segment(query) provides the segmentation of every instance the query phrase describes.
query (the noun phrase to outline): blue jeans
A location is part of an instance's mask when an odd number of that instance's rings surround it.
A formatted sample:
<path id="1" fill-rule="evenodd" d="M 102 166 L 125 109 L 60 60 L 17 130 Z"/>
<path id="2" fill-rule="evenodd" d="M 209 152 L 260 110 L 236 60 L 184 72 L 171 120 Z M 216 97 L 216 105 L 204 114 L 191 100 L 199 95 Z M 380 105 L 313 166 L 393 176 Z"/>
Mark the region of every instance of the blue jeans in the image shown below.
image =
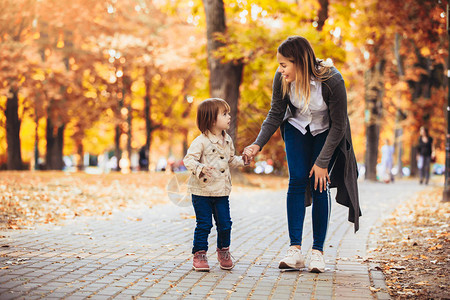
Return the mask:
<path id="1" fill-rule="evenodd" d="M 422 159 L 422 165 L 420 169 L 419 168 L 420 182 L 421 183 L 425 181 L 425 184 L 428 184 L 430 176 L 430 172 L 431 156 L 427 156 L 421 155 Z"/>
<path id="2" fill-rule="evenodd" d="M 214 216 L 217 232 L 217 248 L 221 249 L 230 246 L 230 241 L 232 221 L 230 215 L 229 200 L 229 196 L 213 197 L 192 195 L 192 201 L 196 216 L 196 227 L 194 233 L 194 239 L 192 253 L 202 250 L 208 251 L 208 236 L 213 225 L 211 221 Z"/>
<path id="3" fill-rule="evenodd" d="M 302 240 L 303 226 L 305 214 L 305 193 L 307 184 L 311 181 L 312 200 L 313 249 L 323 251 L 323 247 L 326 235 L 331 207 L 328 186 L 325 191 L 320 192 L 319 188 L 314 191 L 314 176 L 309 179 L 309 173 L 325 142 L 328 131 L 312 137 L 308 127 L 305 135 L 288 122 L 286 122 L 283 129 L 283 133 L 287 158 L 289 173 L 289 184 L 287 196 L 287 210 L 288 226 L 290 241 L 290 245 L 302 245 Z"/>

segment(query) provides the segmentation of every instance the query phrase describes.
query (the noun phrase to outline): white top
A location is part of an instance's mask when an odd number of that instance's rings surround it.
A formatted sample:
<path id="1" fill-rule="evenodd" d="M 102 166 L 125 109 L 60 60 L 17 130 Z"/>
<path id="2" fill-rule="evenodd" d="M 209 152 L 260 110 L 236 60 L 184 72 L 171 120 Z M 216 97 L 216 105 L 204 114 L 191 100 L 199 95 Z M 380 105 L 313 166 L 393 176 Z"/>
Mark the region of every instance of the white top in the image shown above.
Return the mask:
<path id="1" fill-rule="evenodd" d="M 285 113 L 290 114 L 288 122 L 305 135 L 307 131 L 306 128 L 309 124 L 310 131 L 313 136 L 315 136 L 326 131 L 329 127 L 328 107 L 323 99 L 322 92 L 322 83 L 319 81 L 313 81 L 312 79 L 310 87 L 310 102 L 308 107 L 303 113 L 304 101 L 299 101 L 299 95 L 295 93 L 295 82 L 291 82 L 290 100 L 297 109 L 294 117 L 290 109 Z"/>

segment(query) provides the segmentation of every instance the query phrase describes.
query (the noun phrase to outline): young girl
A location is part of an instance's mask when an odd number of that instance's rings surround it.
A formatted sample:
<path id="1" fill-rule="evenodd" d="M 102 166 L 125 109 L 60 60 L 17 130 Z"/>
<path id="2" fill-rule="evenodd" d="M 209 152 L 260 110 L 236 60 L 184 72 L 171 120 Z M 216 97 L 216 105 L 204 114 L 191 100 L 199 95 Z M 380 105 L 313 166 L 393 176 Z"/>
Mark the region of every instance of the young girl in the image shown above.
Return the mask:
<path id="1" fill-rule="evenodd" d="M 184 165 L 192 174 L 188 183 L 188 189 L 192 196 L 192 201 L 196 216 L 196 225 L 192 253 L 194 254 L 193 267 L 196 271 L 210 271 L 206 255 L 208 248 L 208 236 L 212 227 L 212 217 L 214 217 L 217 231 L 217 252 L 220 268 L 227 270 L 233 269 L 233 264 L 229 250 L 232 220 L 230 216 L 229 197 L 231 190 L 231 178 L 229 167 L 236 167 L 245 165 L 242 157 L 234 155 L 235 151 L 231 137 L 224 131 L 230 128 L 230 106 L 224 100 L 217 98 L 210 98 L 200 103 L 197 112 L 197 124 L 202 134 L 193 141 L 184 159 Z"/>
<path id="2" fill-rule="evenodd" d="M 337 187 L 337 202 L 350 208 L 348 220 L 354 222 L 355 230 L 358 230 L 360 213 L 357 182 L 357 166 L 352 144 L 350 126 L 348 119 L 346 90 L 343 78 L 336 68 L 316 58 L 310 43 L 304 37 L 294 36 L 288 38 L 278 47 L 277 58 L 279 65 L 273 81 L 273 93 L 270 111 L 262 125 L 259 135 L 253 144 L 245 148 L 244 153 L 251 158 L 256 155 L 280 126 L 285 145 L 289 172 L 289 185 L 287 195 L 287 213 L 290 247 L 286 257 L 280 261 L 279 268 L 303 268 L 305 263 L 301 250 L 305 205 L 311 204 L 311 193 L 312 200 L 313 243 L 309 268 L 310 272 L 324 272 L 325 262 L 323 256 L 323 247 L 327 231 L 330 209 L 328 191 L 329 187 Z"/>

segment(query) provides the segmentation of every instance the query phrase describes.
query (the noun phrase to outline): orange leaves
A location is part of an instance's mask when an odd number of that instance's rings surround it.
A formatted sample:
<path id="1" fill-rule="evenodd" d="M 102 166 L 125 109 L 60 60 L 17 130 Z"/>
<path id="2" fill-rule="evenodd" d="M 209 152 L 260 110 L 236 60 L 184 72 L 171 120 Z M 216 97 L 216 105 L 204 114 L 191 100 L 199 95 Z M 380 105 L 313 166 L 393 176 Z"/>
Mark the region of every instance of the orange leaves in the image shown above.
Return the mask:
<path id="1" fill-rule="evenodd" d="M 386 277 L 386 281 L 390 294 L 395 298 L 411 297 L 420 298 L 446 298 L 450 296 L 446 289 L 449 278 L 449 271 L 448 257 L 450 257 L 450 245 L 447 232 L 450 213 L 450 203 L 441 202 L 442 194 L 442 188 L 433 188 L 418 194 L 416 198 L 402 204 L 396 210 L 385 222 L 382 226 L 379 247 L 372 253 L 376 255 L 375 259 L 381 261 L 381 268 Z"/>
<path id="2" fill-rule="evenodd" d="M 136 173 L 124 175 L 120 173 L 115 173 L 96 175 L 81 173 L 47 172 L 15 172 L 5 171 L 0 173 L 0 229 L 11 229 L 15 230 L 30 228 L 38 224 L 59 223 L 63 220 L 75 218 L 81 216 L 92 216 L 107 218 L 117 210 L 132 209 L 137 210 L 150 207 L 155 204 L 169 202 L 165 188 L 172 174 L 160 173 Z M 264 176 L 265 181 L 268 186 L 285 188 L 287 182 L 285 178 L 274 176 Z M 256 175 L 245 175 L 253 186 L 261 185 Z M 138 216 L 130 216 L 128 220 L 134 222 L 139 222 L 143 219 Z M 192 219 L 196 216 L 189 214 L 180 214 L 181 219 Z M 235 189 L 244 189 L 240 185 L 236 184 Z"/>
<path id="3" fill-rule="evenodd" d="M 427 251 L 430 252 L 438 249 L 442 249 L 443 245 L 442 244 L 438 244 L 438 245 L 430 247 Z"/>
<path id="4" fill-rule="evenodd" d="M 89 175 L 82 173 L 68 174 L 61 172 L 2 172 L 0 178 L 0 228 L 19 229 L 30 228 L 37 224 L 57 223 L 63 220 L 83 216 L 92 216 L 107 217 L 111 215 L 113 210 L 120 209 L 146 207 L 166 201 L 165 185 L 170 175 L 163 173 L 152 173 L 130 174 L 126 176 L 119 174 Z M 140 221 L 140 218 L 133 218 L 132 221 Z"/>

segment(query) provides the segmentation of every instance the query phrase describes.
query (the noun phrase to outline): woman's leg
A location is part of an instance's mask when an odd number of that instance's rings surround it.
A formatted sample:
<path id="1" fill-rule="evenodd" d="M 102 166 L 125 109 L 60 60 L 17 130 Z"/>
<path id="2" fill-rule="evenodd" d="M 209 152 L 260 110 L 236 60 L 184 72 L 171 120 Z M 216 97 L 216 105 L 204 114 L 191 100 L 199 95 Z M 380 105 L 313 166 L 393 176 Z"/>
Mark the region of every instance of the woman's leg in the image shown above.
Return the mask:
<path id="1" fill-rule="evenodd" d="M 422 184 L 425 177 L 425 172 L 424 174 L 425 168 L 424 169 L 425 160 L 423 155 L 420 155 L 418 160 L 419 176 L 420 184 Z"/>
<path id="2" fill-rule="evenodd" d="M 331 209 L 330 197 L 328 188 L 320 193 L 320 189 L 314 190 L 314 175 L 311 179 L 311 186 L 313 199 L 312 208 L 313 241 L 313 245 L 312 248 L 323 252 L 323 246 L 325 241 L 328 225 L 329 217 Z M 325 142 L 328 132 L 327 131 L 318 135 L 314 136 L 313 156 L 311 167 L 314 162 L 318 156 Z"/>
<path id="3" fill-rule="evenodd" d="M 228 195 L 223 197 L 213 197 L 214 201 L 213 202 L 213 215 L 215 220 L 217 232 L 217 248 L 222 249 L 230 246 L 231 232 L 232 223 L 230 215 L 229 199 Z"/>
<path id="4" fill-rule="evenodd" d="M 197 195 L 192 195 L 192 201 L 196 217 L 196 227 L 194 233 L 194 239 L 192 253 L 202 250 L 208 251 L 208 238 L 210 231 L 212 227 L 212 211 L 211 198 Z"/>
<path id="5" fill-rule="evenodd" d="M 423 169 L 423 177 L 426 185 L 427 184 L 428 184 L 430 176 L 430 171 L 431 157 L 429 156 L 424 156 Z"/>
<path id="6" fill-rule="evenodd" d="M 304 135 L 287 121 L 284 127 L 284 137 L 289 173 L 289 185 L 287 195 L 287 208 L 288 228 L 291 246 L 296 245 L 301 246 L 302 242 L 302 236 L 305 211 L 305 192 L 309 174 L 312 151 L 312 137 L 309 132 Z"/>

